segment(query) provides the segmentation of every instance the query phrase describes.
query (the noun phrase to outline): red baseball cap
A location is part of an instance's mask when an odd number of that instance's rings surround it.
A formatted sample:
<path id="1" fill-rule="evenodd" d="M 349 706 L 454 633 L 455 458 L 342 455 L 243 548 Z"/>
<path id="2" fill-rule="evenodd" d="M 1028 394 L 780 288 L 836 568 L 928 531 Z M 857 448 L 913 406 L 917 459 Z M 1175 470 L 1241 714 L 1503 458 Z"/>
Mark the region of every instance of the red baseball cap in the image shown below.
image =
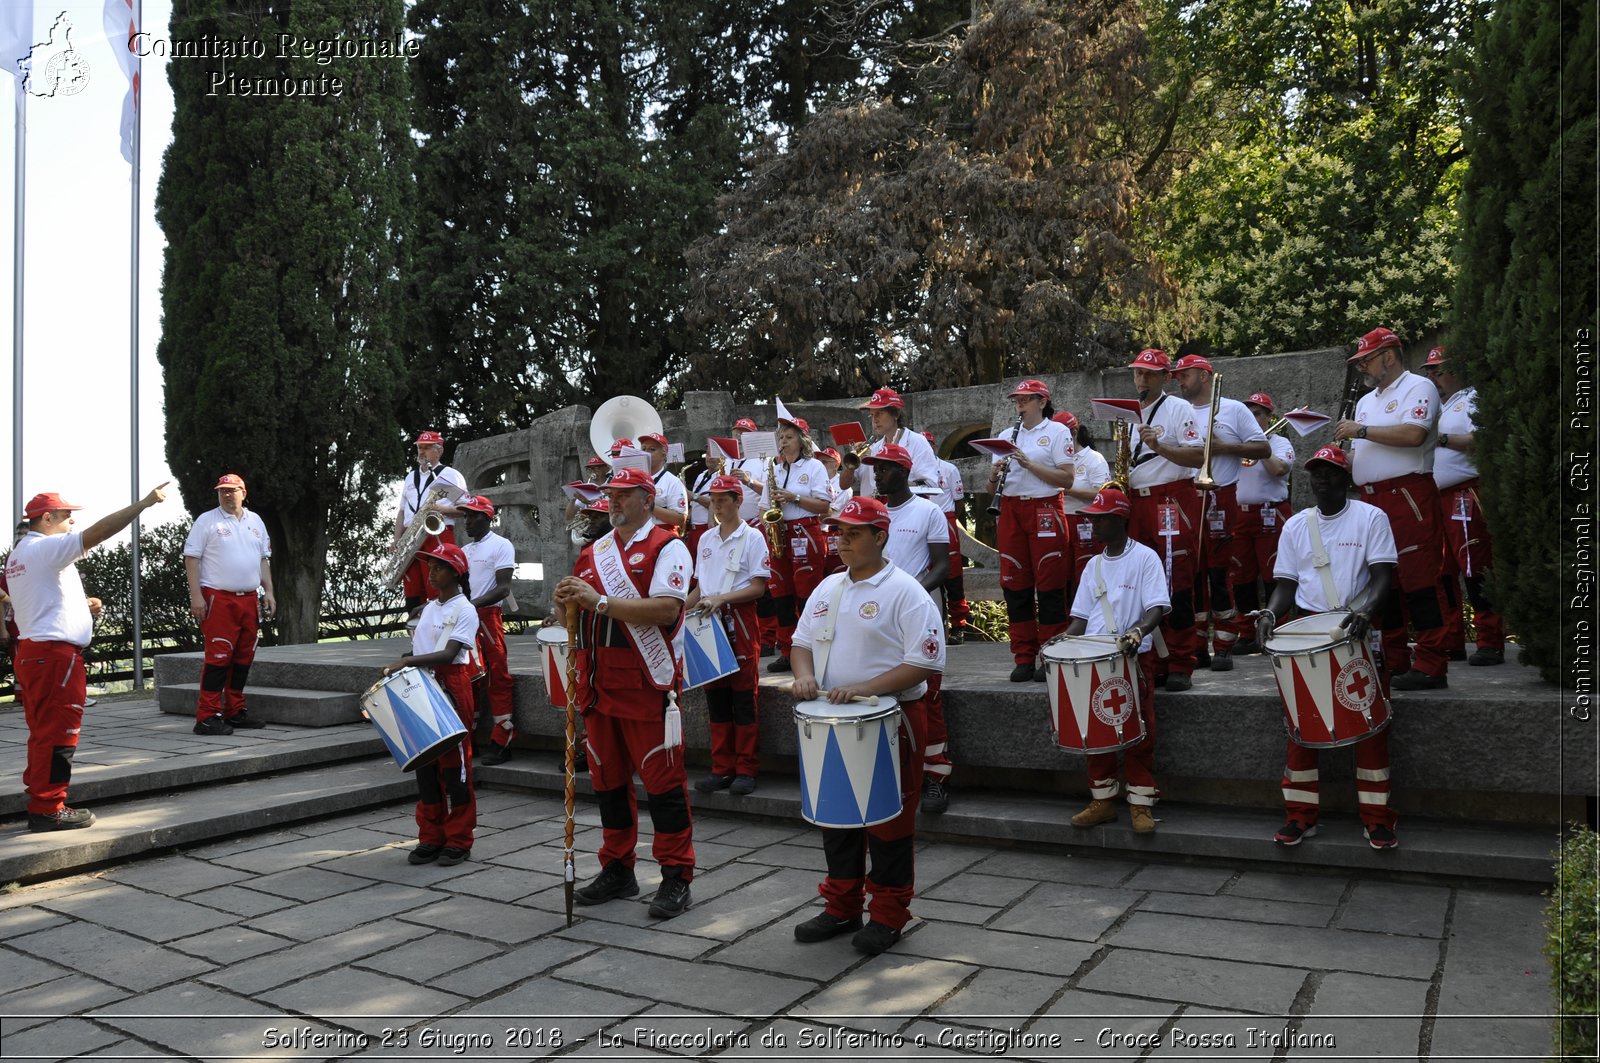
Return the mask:
<path id="1" fill-rule="evenodd" d="M 836 463 L 841 462 L 841 456 L 836 449 L 830 447 L 816 452 L 819 458 L 829 459 Z"/>
<path id="2" fill-rule="evenodd" d="M 884 503 L 876 498 L 866 498 L 854 497 L 843 507 L 837 515 L 827 518 L 827 523 L 874 526 L 887 531 L 890 526 L 890 517 Z"/>
<path id="3" fill-rule="evenodd" d="M 1021 396 L 1038 396 L 1048 400 L 1050 396 L 1049 388 L 1043 381 L 1036 379 L 1026 379 L 1019 383 L 1007 396 L 1013 398 Z"/>
<path id="4" fill-rule="evenodd" d="M 886 444 L 878 454 L 872 455 L 870 459 L 873 463 L 882 462 L 891 462 L 900 465 L 908 470 L 913 468 L 913 460 L 907 449 L 895 444 Z"/>
<path id="5" fill-rule="evenodd" d="M 418 556 L 438 560 L 448 565 L 458 575 L 465 574 L 468 569 L 468 560 L 462 549 L 454 544 L 444 543 L 431 550 L 418 551 Z"/>
<path id="6" fill-rule="evenodd" d="M 1266 393 L 1253 393 L 1244 401 L 1248 405 L 1253 405 L 1262 407 L 1268 413 L 1272 413 L 1275 409 L 1274 401 L 1270 395 Z"/>
<path id="7" fill-rule="evenodd" d="M 868 401 L 868 402 L 858 408 L 871 410 L 892 408 L 897 409 L 904 409 L 904 402 L 901 396 L 893 388 L 884 387 L 876 390 Z"/>
<path id="8" fill-rule="evenodd" d="M 732 430 L 736 432 L 745 431 L 753 432 L 759 430 L 755 421 L 750 418 L 739 418 L 733 425 Z"/>
<path id="9" fill-rule="evenodd" d="M 29 500 L 24 509 L 24 516 L 29 519 L 34 519 L 49 512 L 60 511 L 71 511 L 82 510 L 82 506 L 66 502 L 57 492 L 44 492 L 34 496 Z"/>
<path id="10" fill-rule="evenodd" d="M 1074 432 L 1079 428 L 1079 421 L 1071 412 L 1063 411 L 1053 415 L 1052 420 L 1067 427 Z"/>
<path id="11" fill-rule="evenodd" d="M 235 488 L 242 490 L 246 489 L 245 483 L 242 478 L 235 474 L 229 473 L 221 476 L 217 482 L 214 489 Z"/>
<path id="12" fill-rule="evenodd" d="M 1213 366 L 1204 356 L 1196 354 L 1189 354 L 1182 357 L 1168 371 L 1174 374 L 1185 370 L 1195 368 L 1202 369 L 1208 372 L 1214 372 Z"/>
<path id="13" fill-rule="evenodd" d="M 583 511 L 590 512 L 609 513 L 609 499 L 603 496 L 591 502 L 584 502 L 580 499 L 578 508 Z"/>
<path id="14" fill-rule="evenodd" d="M 717 475 L 711 480 L 707 489 L 708 493 L 731 493 L 743 500 L 743 485 L 737 478 L 729 475 Z"/>
<path id="15" fill-rule="evenodd" d="M 779 424 L 789 424 L 805 435 L 809 436 L 810 432 L 810 427 L 808 422 L 803 418 L 796 416 L 786 418 L 779 418 Z"/>
<path id="16" fill-rule="evenodd" d="M 1434 346 L 1428 353 L 1426 360 L 1424 364 L 1429 367 L 1445 364 L 1445 349 L 1441 346 Z"/>
<path id="17" fill-rule="evenodd" d="M 669 445 L 666 437 L 663 433 L 657 432 L 640 435 L 639 440 L 641 447 L 644 442 L 652 442 L 656 443 L 664 449 Z"/>
<path id="18" fill-rule="evenodd" d="M 609 452 L 614 456 L 620 453 L 623 448 L 633 448 L 635 445 L 632 439 L 626 438 L 618 438 L 613 441 Z"/>
<path id="19" fill-rule="evenodd" d="M 1081 514 L 1093 516 L 1102 515 L 1112 515 L 1126 517 L 1131 514 L 1131 504 L 1123 491 L 1113 487 L 1105 487 L 1098 492 L 1091 504 L 1080 511 Z"/>
<path id="20" fill-rule="evenodd" d="M 1160 349 L 1150 348 L 1141 351 L 1137 357 L 1126 368 L 1147 369 L 1165 372 L 1169 370 L 1171 361 L 1166 352 Z"/>
<path id="21" fill-rule="evenodd" d="M 935 442 L 935 434 L 931 431 L 925 430 L 920 434 L 931 444 Z"/>
<path id="22" fill-rule="evenodd" d="M 609 480 L 603 486 L 607 488 L 637 488 L 642 489 L 653 496 L 656 492 L 657 486 L 654 480 L 646 473 L 641 470 L 629 468 L 615 471 Z"/>
<path id="23" fill-rule="evenodd" d="M 433 431 L 424 431 L 419 434 L 415 441 L 415 445 L 436 445 L 443 446 L 444 442 L 444 438 L 439 432 Z"/>
<path id="24" fill-rule="evenodd" d="M 495 516 L 496 510 L 492 501 L 485 496 L 479 495 L 469 496 L 456 504 L 459 509 L 482 513 L 491 518 Z"/>
<path id="25" fill-rule="evenodd" d="M 591 457 L 585 462 L 586 468 L 605 467 L 609 464 L 604 459 L 597 455 Z"/>
<path id="26" fill-rule="evenodd" d="M 1335 467 L 1348 473 L 1351 468 L 1348 456 L 1345 451 L 1334 445 L 1327 445 L 1320 448 L 1304 463 L 1304 467 L 1308 469 L 1315 463 L 1321 462 Z"/>
<path id="27" fill-rule="evenodd" d="M 1348 358 L 1346 362 L 1358 362 L 1379 351 L 1389 348 L 1399 349 L 1403 346 L 1398 336 L 1388 328 L 1378 327 L 1359 338 L 1355 352 Z"/>

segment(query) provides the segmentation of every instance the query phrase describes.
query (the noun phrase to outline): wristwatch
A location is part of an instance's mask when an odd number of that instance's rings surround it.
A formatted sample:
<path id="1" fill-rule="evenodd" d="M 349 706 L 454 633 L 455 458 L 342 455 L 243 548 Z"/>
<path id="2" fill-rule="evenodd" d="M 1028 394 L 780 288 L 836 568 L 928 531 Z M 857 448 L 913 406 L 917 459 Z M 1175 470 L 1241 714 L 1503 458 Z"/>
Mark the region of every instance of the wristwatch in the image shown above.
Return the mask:
<path id="1" fill-rule="evenodd" d="M 1449 434 L 1441 433 L 1438 438 L 1438 445 L 1448 449 L 1449 445 Z"/>
<path id="2" fill-rule="evenodd" d="M 596 604 L 596 612 L 603 615 L 606 614 L 609 606 L 609 600 L 608 596 L 602 595 L 598 600 Z"/>
<path id="3" fill-rule="evenodd" d="M 1356 435 L 1356 438 L 1363 439 L 1367 439 L 1368 435 L 1368 426 L 1362 425 L 1359 429 Z"/>

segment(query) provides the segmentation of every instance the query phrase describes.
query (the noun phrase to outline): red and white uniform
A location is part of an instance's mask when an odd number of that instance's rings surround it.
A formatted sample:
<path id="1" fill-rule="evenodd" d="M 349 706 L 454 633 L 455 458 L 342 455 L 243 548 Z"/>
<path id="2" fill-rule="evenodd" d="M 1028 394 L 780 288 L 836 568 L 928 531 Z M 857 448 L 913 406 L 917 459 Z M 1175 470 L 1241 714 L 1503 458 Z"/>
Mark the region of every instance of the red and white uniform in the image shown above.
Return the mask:
<path id="1" fill-rule="evenodd" d="M 1352 499 L 1335 517 L 1326 517 L 1314 506 L 1291 517 L 1280 538 L 1275 578 L 1296 580 L 1296 607 L 1311 614 L 1343 608 L 1370 583 L 1370 565 L 1397 562 L 1398 555 L 1387 517 L 1378 508 Z M 1359 817 L 1367 827 L 1382 825 L 1392 829 L 1398 819 L 1389 805 L 1390 781 L 1389 731 L 1388 727 L 1354 745 Z M 1282 789 L 1288 815 L 1308 827 L 1317 823 L 1320 806 L 1320 780 L 1317 750 L 1303 747 L 1289 740 Z M 1338 601 L 1329 602 L 1322 578 L 1314 564 L 1308 522 L 1317 521 Z M 1384 698 L 1388 697 L 1393 667 L 1386 659 L 1379 675 Z"/>
<path id="2" fill-rule="evenodd" d="M 1064 493 L 1063 500 L 1072 545 L 1074 570 L 1072 582 L 1075 586 L 1089 560 L 1103 550 L 1103 544 L 1093 536 L 1092 520 L 1078 514 L 1092 502 Z M 1096 489 L 1111 479 L 1108 461 L 1092 447 L 1077 447 L 1074 461 L 1074 489 Z"/>
<path id="3" fill-rule="evenodd" d="M 507 747 L 516 736 L 514 721 L 513 682 L 508 663 L 501 602 L 477 608 L 478 624 L 477 650 L 484 669 L 483 698 L 474 700 L 478 712 L 487 709 L 493 716 L 491 740 L 497 746 Z M 510 541 L 490 530 L 481 540 L 467 542 L 462 548 L 468 560 L 468 577 L 474 599 L 481 597 L 496 585 L 498 573 L 515 569 L 515 551 Z"/>
<path id="4" fill-rule="evenodd" d="M 1467 595 L 1473 606 L 1478 649 L 1504 651 L 1504 630 L 1500 614 L 1492 606 L 1484 590 L 1484 582 L 1492 567 L 1492 536 L 1482 510 L 1478 492 L 1478 470 L 1469 452 L 1441 446 L 1435 452 L 1434 477 L 1440 493 L 1441 523 L 1444 546 L 1442 559 L 1447 590 L 1455 590 L 1457 579 L 1465 579 Z M 1476 390 L 1468 386 L 1443 401 L 1438 426 L 1439 435 L 1452 437 L 1475 432 Z M 1453 594 L 1446 594 L 1446 626 L 1450 648 L 1460 647 L 1465 640 L 1463 614 Z"/>
<path id="5" fill-rule="evenodd" d="M 199 581 L 208 612 L 200 625 L 204 646 L 204 662 L 196 715 L 199 722 L 221 714 L 233 718 L 245 709 L 244 687 L 256 652 L 259 636 L 259 609 L 258 590 L 262 583 L 262 564 L 272 555 L 268 532 L 260 516 L 244 508 L 239 517 L 232 517 L 220 506 L 202 514 L 195 521 L 184 543 L 183 554 L 199 560 Z"/>
<path id="6" fill-rule="evenodd" d="M 937 484 L 939 459 L 926 438 L 919 433 L 906 427 L 900 427 L 885 438 L 873 441 L 855 474 L 854 488 L 856 497 L 865 498 L 876 497 L 875 474 L 871 462 L 881 453 L 886 445 L 893 444 L 906 449 L 911 456 L 913 464 L 909 479 L 912 486 L 922 483 Z"/>
<path id="7" fill-rule="evenodd" d="M 1406 671 L 1408 663 L 1430 676 L 1445 676 L 1450 647 L 1440 590 L 1443 542 L 1437 485 L 1433 477 L 1439 403 L 1435 385 L 1426 378 L 1405 371 L 1386 388 L 1374 389 L 1358 401 L 1355 420 L 1368 428 L 1413 424 L 1426 430 L 1425 442 L 1419 447 L 1392 447 L 1367 439 L 1355 439 L 1351 454 L 1352 474 L 1361 499 L 1381 509 L 1387 515 L 1399 555 L 1396 586 L 1403 619 L 1416 630 L 1417 642 L 1414 660 L 1407 643 L 1406 623 L 1385 623 L 1384 652 L 1391 668 L 1397 673 Z"/>
<path id="8" fill-rule="evenodd" d="M 724 606 L 715 620 L 724 624 L 740 667 L 737 672 L 703 686 L 708 705 L 713 774 L 757 777 L 759 773 L 759 721 L 758 717 L 760 636 L 754 600 Z M 763 532 L 741 523 L 731 535 L 724 537 L 720 526 L 714 524 L 700 537 L 694 577 L 702 598 L 748 589 L 754 579 L 770 578 L 769 550 Z"/>
<path id="9" fill-rule="evenodd" d="M 901 507 L 886 506 L 891 522 L 884 558 L 917 580 L 929 566 L 929 545 L 949 542 L 949 526 L 937 505 L 927 499 L 913 495 Z M 940 674 L 928 679 L 928 689 L 925 699 L 927 720 L 924 752 L 924 771 L 945 779 L 953 772 L 953 763 L 948 754 L 948 731 L 943 715 Z"/>
<path id="10" fill-rule="evenodd" d="M 1071 616 L 1085 620 L 1084 635 L 1119 635 L 1133 628 L 1150 608 L 1170 609 L 1171 602 L 1163 566 L 1151 549 L 1129 538 L 1122 553 L 1113 557 L 1102 551 L 1086 565 L 1071 607 Z M 1139 742 L 1122 751 L 1128 803 L 1153 807 L 1159 796 L 1153 769 L 1157 731 L 1155 705 L 1153 635 L 1147 635 L 1140 644 L 1138 656 L 1138 691 L 1145 734 Z M 1090 754 L 1085 762 L 1093 798 L 1110 800 L 1118 794 L 1117 753 Z M 1110 604 L 1114 630 L 1106 624 L 1105 602 Z"/>
<path id="11" fill-rule="evenodd" d="M 771 558 L 770 592 L 776 601 L 778 629 L 777 645 L 780 653 L 787 658 L 798 613 L 803 611 L 804 603 L 825 575 L 827 545 L 820 514 L 811 512 L 796 502 L 784 502 L 782 506 L 784 545 L 783 554 Z M 833 499 L 825 466 L 817 458 L 801 458 L 791 464 L 780 461 L 774 466 L 773 478 L 779 490 L 794 493 L 802 498 L 819 499 L 831 503 Z M 762 473 L 762 510 L 769 508 L 766 474 Z"/>
<path id="12" fill-rule="evenodd" d="M 1128 536 L 1154 550 L 1167 573 L 1173 606 L 1160 627 L 1169 653 L 1165 663 L 1169 675 L 1191 675 L 1199 642 L 1194 621 L 1194 588 L 1196 580 L 1202 502 L 1192 482 L 1198 470 L 1177 465 L 1144 446 L 1134 425 L 1129 497 L 1133 511 L 1128 527 Z M 1143 409 L 1144 423 L 1157 429 L 1161 444 L 1188 447 L 1203 446 L 1203 427 L 1197 423 L 1194 407 L 1179 396 L 1162 395 Z"/>
<path id="13" fill-rule="evenodd" d="M 92 638 L 92 619 L 75 563 L 86 554 L 80 532 L 50 535 L 30 531 L 17 543 L 7 558 L 5 571 L 19 636 L 13 652 L 18 695 L 22 702 L 29 733 L 24 781 L 28 814 L 53 815 L 64 806 L 70 780 L 72 761 L 79 740 L 86 690 L 86 673 L 81 653 Z"/>
<path id="14" fill-rule="evenodd" d="M 438 465 L 426 473 L 418 466 L 403 478 L 400 505 L 402 522 L 408 526 L 414 518 L 422 501 L 427 497 L 429 489 L 437 482 L 447 483 L 459 489 L 464 496 L 467 492 L 467 485 L 460 471 L 446 465 Z M 407 598 L 434 598 L 437 593 L 428 580 L 425 559 L 414 557 L 404 573 L 402 581 L 403 595 Z M 426 536 L 418 552 L 429 550 L 442 543 L 456 543 L 455 518 L 446 518 L 444 531 L 439 537 Z"/>
<path id="15" fill-rule="evenodd" d="M 709 469 L 703 469 L 694 479 L 687 489 L 689 512 L 689 529 L 686 538 L 692 557 L 698 558 L 697 542 L 712 522 L 710 510 L 696 499 L 705 493 L 711 481 L 716 474 Z"/>
<path id="16" fill-rule="evenodd" d="M 688 506 L 688 491 L 682 480 L 669 470 L 664 468 L 659 472 L 650 474 L 656 485 L 656 491 L 654 505 L 658 508 L 662 507 L 684 513 Z"/>
<path id="17" fill-rule="evenodd" d="M 1012 462 L 1005 474 L 997 533 L 1001 564 L 1000 582 L 1004 591 L 1026 593 L 1026 603 L 1013 593 L 1007 596 L 1010 647 L 1015 663 L 1026 664 L 1035 661 L 1040 645 L 1066 628 L 1064 592 L 1073 572 L 1072 547 L 1061 499 L 1061 489 Z M 1000 437 L 1013 442 L 1029 460 L 1056 469 L 1072 466 L 1076 452 L 1070 429 L 1047 417 L 1031 428 L 1019 426 L 1005 431 Z M 1031 596 L 1060 591 L 1059 615 L 1042 607 L 1035 613 Z"/>
<path id="18" fill-rule="evenodd" d="M 1212 453 L 1211 472 L 1217 489 L 1203 493 L 1203 527 L 1201 555 L 1210 578 L 1196 583 L 1196 627 L 1202 633 L 1214 613 L 1216 619 L 1214 649 L 1227 654 L 1249 625 L 1240 621 L 1231 595 L 1232 571 L 1237 567 L 1240 544 L 1237 533 L 1242 517 L 1236 491 L 1242 471 L 1242 458 Z M 1194 404 L 1195 419 L 1204 443 L 1209 428 L 1214 430 L 1216 440 L 1225 443 L 1265 442 L 1265 434 L 1247 407 L 1239 400 L 1220 398 L 1212 428 L 1210 404 Z"/>
<path id="19" fill-rule="evenodd" d="M 961 549 L 957 515 L 958 503 L 966 496 L 960 470 L 951 462 L 941 459 L 938 462 L 938 483 L 942 493 L 934 500 L 945 517 L 950 540 L 949 570 L 945 583 L 945 605 L 952 630 L 961 631 L 969 626 L 970 608 L 964 592 L 964 560 Z"/>
<path id="20" fill-rule="evenodd" d="M 688 881 L 693 876 L 694 858 L 684 759 L 680 750 L 664 746 L 667 690 L 657 684 L 624 624 L 602 614 L 584 611 L 580 625 L 577 655 L 578 696 L 585 724 L 588 763 L 603 826 L 600 867 L 618 859 L 628 868 L 634 867 L 637 836 L 637 805 L 632 779 L 636 771 L 645 785 L 654 831 L 653 855 L 661 866 Z M 604 595 L 608 592 L 597 571 L 594 556 L 596 545 L 609 539 L 620 552 L 627 578 L 640 597 L 686 598 L 693 565 L 687 547 L 671 528 L 650 520 L 625 544 L 614 530 L 582 549 L 573 573 Z M 658 628 L 670 649 L 676 624 Z"/>
<path id="21" fill-rule="evenodd" d="M 793 643 L 819 656 L 817 638 L 830 608 L 836 609 L 836 625 L 824 672 L 815 676 L 821 689 L 870 681 L 904 663 L 943 673 L 945 650 L 941 619 L 930 597 L 917 581 L 892 564 L 886 564 L 870 578 L 852 582 L 848 572 L 835 573 L 819 585 L 796 629 Z M 866 893 L 871 892 L 870 920 L 899 930 L 910 920 L 909 904 L 914 894 L 914 834 L 924 772 L 922 751 L 926 743 L 926 682 L 897 694 L 905 725 L 899 735 L 902 811 L 894 820 L 864 829 L 823 829 L 823 844 L 829 874 L 818 887 L 830 915 L 849 920 L 862 914 Z M 871 870 L 866 866 L 869 844 L 872 857 Z"/>
<path id="22" fill-rule="evenodd" d="M 1281 434 L 1268 437 L 1273 457 L 1289 466 L 1282 475 L 1272 475 L 1263 459 L 1243 468 L 1237 486 L 1237 496 L 1240 518 L 1236 531 L 1238 568 L 1233 577 L 1234 587 L 1253 586 L 1258 577 L 1268 583 L 1272 583 L 1278 542 L 1284 524 L 1289 518 L 1289 476 L 1296 459 L 1293 443 Z"/>
<path id="23" fill-rule="evenodd" d="M 418 768 L 415 774 L 419 798 L 415 813 L 420 845 L 471 849 L 476 822 L 475 796 L 470 769 L 473 716 L 472 677 L 478 668 L 473 656 L 478 634 L 478 612 L 464 594 L 458 593 L 446 601 L 433 599 L 423 607 L 412 639 L 412 655 L 435 653 L 450 641 L 460 642 L 464 648 L 447 664 L 435 666 L 432 673 L 449 698 L 467 733 L 460 744 L 432 763 Z"/>

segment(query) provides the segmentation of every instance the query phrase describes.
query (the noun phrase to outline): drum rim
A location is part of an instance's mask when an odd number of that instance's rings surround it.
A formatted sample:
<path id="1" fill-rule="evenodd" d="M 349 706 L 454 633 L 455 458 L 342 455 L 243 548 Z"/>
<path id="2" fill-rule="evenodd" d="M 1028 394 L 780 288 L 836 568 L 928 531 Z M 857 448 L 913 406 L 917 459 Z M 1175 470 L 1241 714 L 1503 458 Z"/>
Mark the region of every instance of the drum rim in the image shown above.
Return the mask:
<path id="1" fill-rule="evenodd" d="M 836 721 L 842 724 L 855 724 L 875 722 L 896 714 L 902 714 L 898 700 L 890 696 L 880 695 L 878 704 L 873 706 L 857 705 L 858 708 L 871 711 L 856 715 L 814 715 L 801 712 L 804 705 L 824 705 L 834 709 L 842 709 L 850 706 L 834 705 L 823 699 L 812 699 L 794 704 L 792 712 L 794 720 L 800 722 L 828 725 Z"/>
<path id="2" fill-rule="evenodd" d="M 1295 744 L 1308 749 L 1327 749 L 1348 747 L 1370 738 L 1388 728 L 1394 720 L 1394 713 L 1392 704 L 1390 704 L 1388 713 L 1384 720 L 1377 726 L 1359 736 L 1339 740 L 1331 742 L 1304 742 L 1294 737 L 1294 729 L 1289 733 L 1289 740 Z"/>
<path id="3" fill-rule="evenodd" d="M 1118 637 L 1109 635 L 1094 635 L 1072 636 L 1063 634 L 1054 637 L 1042 645 L 1039 652 L 1040 656 L 1051 662 L 1082 662 L 1086 663 L 1113 659 L 1120 656 L 1125 656 L 1120 649 Z M 1088 642 L 1106 645 L 1107 652 L 1092 656 L 1059 657 L 1051 655 L 1050 650 L 1057 642 Z"/>
<path id="4" fill-rule="evenodd" d="M 1305 637 L 1320 636 L 1331 637 L 1332 631 L 1292 631 L 1284 632 L 1284 629 L 1308 620 L 1334 615 L 1342 616 L 1348 618 L 1351 614 L 1349 610 L 1330 610 L 1297 618 L 1285 624 L 1275 627 L 1273 635 L 1262 645 L 1263 652 L 1273 658 L 1298 656 L 1303 654 L 1325 652 L 1341 646 L 1358 642 L 1347 630 L 1343 638 L 1314 645 L 1302 647 L 1291 650 L 1272 648 L 1272 639 L 1283 633 L 1293 636 Z"/>
<path id="5" fill-rule="evenodd" d="M 535 639 L 543 645 L 566 646 L 569 640 L 568 632 L 562 627 L 541 627 L 535 631 Z M 551 638 L 545 638 L 546 631 L 552 634 Z"/>

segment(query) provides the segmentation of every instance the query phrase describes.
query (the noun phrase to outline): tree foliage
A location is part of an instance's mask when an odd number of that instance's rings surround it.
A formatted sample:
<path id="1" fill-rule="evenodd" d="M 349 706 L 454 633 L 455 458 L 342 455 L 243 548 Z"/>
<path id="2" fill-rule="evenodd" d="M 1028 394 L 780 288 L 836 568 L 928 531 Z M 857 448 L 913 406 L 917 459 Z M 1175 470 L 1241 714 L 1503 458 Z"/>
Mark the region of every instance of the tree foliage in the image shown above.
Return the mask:
<path id="1" fill-rule="evenodd" d="M 1577 503 L 1593 495 L 1543 489 L 1564 481 L 1559 425 L 1567 423 L 1561 364 L 1582 328 L 1595 335 L 1596 174 L 1596 8 L 1569 2 L 1554 7 L 1539 0 L 1506 0 L 1480 32 L 1476 66 L 1467 84 L 1469 97 L 1468 147 L 1473 161 L 1463 191 L 1463 223 L 1450 350 L 1465 363 L 1467 379 L 1479 389 L 1475 454 L 1482 478 L 1482 499 L 1496 538 L 1491 596 L 1522 639 L 1524 658 L 1552 681 L 1572 682 L 1560 669 L 1564 648 L 1582 644 L 1573 615 L 1558 608 L 1553 596 L 1564 572 L 1576 570 L 1568 529 Z"/>
<path id="2" fill-rule="evenodd" d="M 768 138 L 754 155 L 751 178 L 722 201 L 723 229 L 695 244 L 687 254 L 695 281 L 691 311 L 706 335 L 691 383 L 734 381 L 737 393 L 861 393 L 887 381 L 914 387 L 953 386 L 1013 373 L 1077 368 L 1127 348 L 1126 328 L 1110 311 L 1158 295 L 1162 280 L 1133 244 L 1132 220 L 1139 194 L 1133 163 L 1112 131 L 1131 116 L 1142 82 L 1144 38 L 1134 0 L 1000 1 L 956 36 L 911 42 L 887 56 L 901 93 L 874 95 L 826 109 L 787 138 Z"/>
<path id="3" fill-rule="evenodd" d="M 228 70 L 240 79 L 340 77 L 342 96 L 208 94 L 210 63 L 189 61 L 167 64 L 176 103 L 173 132 L 156 197 L 157 216 L 167 240 L 162 290 L 164 322 L 157 353 L 164 371 L 168 460 L 191 513 L 214 506 L 213 484 L 224 470 L 241 473 L 273 539 L 284 641 L 314 640 L 330 532 L 370 522 L 383 475 L 394 472 L 401 453 L 395 413 L 409 367 L 400 350 L 401 288 L 410 234 L 412 147 L 408 123 L 408 76 L 404 60 L 345 60 L 323 67 L 312 57 L 277 58 L 279 33 L 318 41 L 357 37 L 391 39 L 402 30 L 402 0 L 176 0 L 172 22 L 187 36 L 267 41 L 266 57 L 228 60 Z"/>

